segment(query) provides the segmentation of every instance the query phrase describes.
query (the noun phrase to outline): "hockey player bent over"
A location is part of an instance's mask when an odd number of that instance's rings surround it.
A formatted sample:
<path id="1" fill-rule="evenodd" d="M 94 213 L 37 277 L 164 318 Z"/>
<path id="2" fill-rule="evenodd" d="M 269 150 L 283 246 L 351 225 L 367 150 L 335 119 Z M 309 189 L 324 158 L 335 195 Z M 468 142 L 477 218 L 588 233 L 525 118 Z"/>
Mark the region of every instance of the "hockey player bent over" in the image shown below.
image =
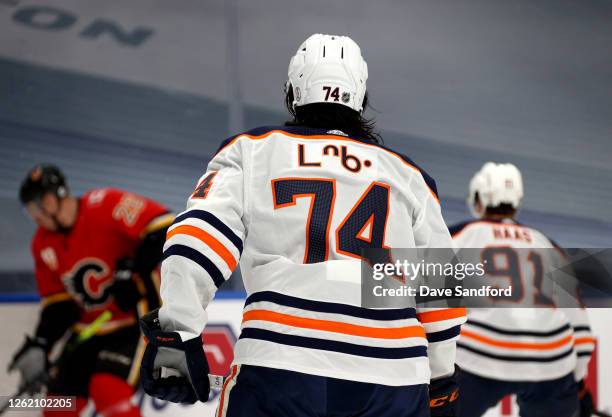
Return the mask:
<path id="1" fill-rule="evenodd" d="M 543 280 L 565 254 L 554 243 L 536 229 L 518 223 L 515 218 L 523 196 L 522 176 L 514 165 L 487 162 L 470 182 L 468 204 L 477 219 L 456 225 L 450 228 L 457 248 L 484 248 L 480 258 L 487 263 L 487 276 L 498 275 L 503 282 L 510 281 L 518 302 L 532 298 L 541 308 L 474 308 L 468 310 L 468 321 L 463 327 L 458 346 L 457 361 L 462 370 L 460 378 L 460 416 L 465 417 L 479 417 L 508 394 L 516 394 L 521 417 L 576 417 L 580 406 L 582 416 L 590 416 L 589 395 L 579 406 L 578 390 L 586 373 L 587 364 L 594 346 L 585 310 L 577 308 L 555 308 L 553 302 L 541 288 Z M 523 294 L 521 301 L 518 294 Z"/>
<path id="2" fill-rule="evenodd" d="M 417 312 L 414 308 L 375 310 L 360 307 L 360 263 L 363 248 L 451 247 L 452 242 L 442 217 L 434 181 L 408 158 L 381 145 L 371 123 L 361 116 L 366 105 L 367 66 L 356 43 L 347 37 L 316 34 L 304 41 L 290 62 L 286 101 L 294 120 L 284 126 L 257 128 L 230 138 L 222 144 L 189 199 L 186 211 L 178 216 L 168 232 L 162 263 L 162 308 L 143 322 L 143 329 L 149 340 L 141 372 L 146 393 L 175 402 L 207 401 L 210 392 L 200 336 L 207 322 L 206 307 L 239 262 L 248 296 L 244 309 L 241 334 L 235 348 L 234 362 L 220 396 L 218 417 L 300 416 L 429 417 L 431 395 L 433 416 L 453 416 L 457 395 L 454 374 L 455 341 L 466 313 L 462 308 Z M 183 376 L 162 377 L 176 372 L 158 372 L 163 367 L 178 370 Z"/>
<path id="3" fill-rule="evenodd" d="M 52 416 L 77 416 L 91 397 L 99 414 L 108 417 L 137 417 L 141 413 L 130 402 L 139 373 L 138 363 L 144 349 L 137 323 L 138 315 L 160 305 L 152 271 L 158 266 L 167 227 L 174 218 L 166 208 L 155 202 L 117 189 L 94 189 L 77 198 L 70 194 L 64 176 L 56 166 L 39 165 L 29 172 L 21 187 L 20 198 L 28 213 L 39 226 L 32 243 L 36 279 L 41 299 L 41 312 L 34 336 L 28 338 L 14 357 L 9 368 L 20 370 L 22 377 L 22 387 L 31 392 L 39 391 L 42 384 L 48 382 L 48 395 L 77 396 L 75 411 L 50 411 Z M 69 328 L 72 334 L 49 380 L 45 378 L 48 365 L 47 353 Z M 103 314 L 112 317 L 98 329 L 96 334 L 84 341 L 80 340 L 80 331 L 91 328 L 91 324 Z"/>

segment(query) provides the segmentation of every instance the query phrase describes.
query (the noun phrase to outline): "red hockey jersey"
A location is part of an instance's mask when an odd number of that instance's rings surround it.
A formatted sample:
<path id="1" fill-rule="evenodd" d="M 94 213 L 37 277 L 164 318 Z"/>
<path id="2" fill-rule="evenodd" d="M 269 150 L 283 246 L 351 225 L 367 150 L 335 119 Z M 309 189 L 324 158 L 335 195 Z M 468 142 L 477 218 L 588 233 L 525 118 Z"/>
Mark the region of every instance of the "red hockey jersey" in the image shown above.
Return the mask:
<path id="1" fill-rule="evenodd" d="M 117 261 L 121 259 L 133 257 L 144 236 L 162 222 L 171 222 L 173 217 L 166 208 L 154 201 L 117 189 L 108 188 L 91 190 L 80 198 L 77 219 L 72 229 L 67 234 L 49 231 L 40 227 L 37 231 L 32 242 L 32 251 L 35 262 L 36 281 L 43 306 L 71 298 L 77 302 L 81 311 L 80 321 L 75 326 L 77 330 L 92 322 L 104 311 L 108 310 L 113 313 L 112 319 L 100 329 L 99 333 L 107 333 L 123 327 L 135 324 L 136 318 L 133 312 L 122 311 L 116 304 L 110 291 Z"/>

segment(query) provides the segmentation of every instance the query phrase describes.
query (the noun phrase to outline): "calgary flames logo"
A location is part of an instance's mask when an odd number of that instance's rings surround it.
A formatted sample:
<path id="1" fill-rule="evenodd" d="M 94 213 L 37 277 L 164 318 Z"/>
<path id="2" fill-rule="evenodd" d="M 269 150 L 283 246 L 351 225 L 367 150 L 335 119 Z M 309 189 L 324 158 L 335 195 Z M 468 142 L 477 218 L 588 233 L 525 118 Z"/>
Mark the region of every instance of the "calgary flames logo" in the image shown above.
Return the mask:
<path id="1" fill-rule="evenodd" d="M 112 276 L 108 267 L 104 262 L 96 258 L 87 258 L 76 263 L 72 270 L 66 273 L 62 278 L 66 287 L 75 298 L 88 310 L 98 309 L 104 307 L 110 302 L 111 296 L 109 288 L 112 283 Z"/>

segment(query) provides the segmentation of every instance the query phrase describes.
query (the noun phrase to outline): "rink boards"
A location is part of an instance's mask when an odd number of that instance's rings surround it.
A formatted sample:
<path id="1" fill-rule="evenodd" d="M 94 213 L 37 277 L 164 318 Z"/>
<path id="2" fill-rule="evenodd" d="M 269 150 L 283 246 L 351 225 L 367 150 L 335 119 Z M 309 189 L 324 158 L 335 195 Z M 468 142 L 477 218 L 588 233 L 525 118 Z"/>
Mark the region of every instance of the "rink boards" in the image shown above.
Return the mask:
<path id="1" fill-rule="evenodd" d="M 233 358 L 232 347 L 239 336 L 243 298 L 225 298 L 212 302 L 208 309 L 209 317 L 209 324 L 205 333 L 206 350 L 212 373 L 226 373 Z M 17 384 L 17 378 L 13 375 L 6 375 L 6 365 L 14 351 L 22 341 L 25 333 L 31 332 L 35 324 L 39 306 L 35 303 L 0 303 L 0 315 L 3 319 L 3 326 L 5 338 L 0 347 L 0 395 L 8 395 L 13 392 Z M 597 389 L 599 408 L 605 410 L 612 410 L 612 379 L 604 377 L 612 374 L 612 334 L 609 330 L 609 322 L 612 315 L 612 310 L 592 309 L 589 313 L 593 330 L 598 339 L 597 364 L 591 368 L 591 385 Z M 219 396 L 216 392 L 213 400 L 208 403 L 191 406 L 184 406 L 160 402 L 138 392 L 133 400 L 141 405 L 144 416 L 159 417 L 180 415 L 184 417 L 213 417 L 215 412 Z M 516 409 L 510 400 L 489 412 L 485 417 L 510 416 L 517 416 Z M 88 417 L 94 414 L 89 407 L 82 414 Z M 20 412 L 21 417 L 34 416 L 38 414 Z"/>

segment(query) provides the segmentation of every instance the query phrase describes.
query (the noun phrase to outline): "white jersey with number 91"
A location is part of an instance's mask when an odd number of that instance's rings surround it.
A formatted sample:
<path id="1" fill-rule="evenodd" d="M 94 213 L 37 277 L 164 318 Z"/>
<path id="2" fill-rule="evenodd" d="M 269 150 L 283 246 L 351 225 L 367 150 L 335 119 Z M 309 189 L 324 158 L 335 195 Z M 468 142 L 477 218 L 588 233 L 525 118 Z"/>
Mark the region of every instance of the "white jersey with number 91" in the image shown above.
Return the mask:
<path id="1" fill-rule="evenodd" d="M 564 264 L 565 253 L 538 230 L 519 224 L 511 219 L 499 220 L 477 220 L 460 224 L 450 228 L 456 248 L 482 248 L 478 261 L 484 262 L 487 280 L 495 287 L 504 288 L 512 287 L 512 296 L 496 308 L 469 308 L 467 323 L 463 326 L 458 346 L 457 362 L 462 369 L 477 375 L 505 381 L 539 381 L 557 379 L 574 372 L 578 380 L 584 377 L 589 358 L 594 346 L 594 340 L 591 336 L 586 313 L 583 308 L 557 308 L 551 287 L 552 281 L 546 277 Z M 578 305 L 577 300 L 568 298 L 565 302 L 572 301 Z"/>

